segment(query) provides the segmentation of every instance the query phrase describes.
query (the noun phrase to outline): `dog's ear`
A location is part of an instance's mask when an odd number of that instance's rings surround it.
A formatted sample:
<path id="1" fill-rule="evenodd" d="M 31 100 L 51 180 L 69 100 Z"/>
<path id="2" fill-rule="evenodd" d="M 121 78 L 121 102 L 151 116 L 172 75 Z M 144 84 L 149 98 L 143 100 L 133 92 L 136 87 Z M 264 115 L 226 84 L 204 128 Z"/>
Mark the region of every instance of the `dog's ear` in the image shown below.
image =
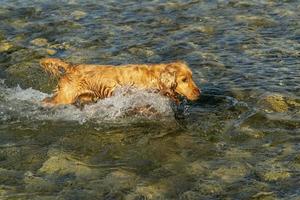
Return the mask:
<path id="1" fill-rule="evenodd" d="M 175 90 L 173 89 L 175 89 L 177 85 L 176 80 L 176 68 L 171 64 L 170 64 L 166 66 L 164 70 L 161 74 L 160 79 L 160 81 L 165 89 Z"/>

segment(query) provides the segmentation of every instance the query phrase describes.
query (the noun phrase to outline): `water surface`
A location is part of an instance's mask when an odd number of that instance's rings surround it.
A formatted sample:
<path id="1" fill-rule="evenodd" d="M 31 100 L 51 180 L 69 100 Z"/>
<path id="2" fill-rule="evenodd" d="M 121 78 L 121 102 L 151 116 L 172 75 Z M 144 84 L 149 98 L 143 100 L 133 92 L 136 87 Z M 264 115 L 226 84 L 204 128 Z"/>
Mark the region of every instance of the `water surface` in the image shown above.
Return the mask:
<path id="1" fill-rule="evenodd" d="M 296 199 L 300 198 L 300 36 L 300 5 L 298 0 L 275 1 L 271 0 L 238 1 L 232 0 L 206 1 L 202 0 L 179 1 L 92 1 L 70 0 L 52 1 L 1 0 L 0 6 L 0 199 L 124 199 L 128 200 L 147 199 Z M 38 62 L 43 57 L 57 57 L 76 63 L 124 64 L 129 63 L 154 63 L 185 59 L 194 73 L 194 79 L 203 91 L 201 99 L 195 102 L 184 101 L 178 108 L 164 97 L 154 93 L 127 88 L 120 89 L 115 96 L 85 107 L 81 110 L 73 106 L 62 106 L 55 108 L 44 108 L 39 101 L 50 95 L 57 81 L 48 77 L 39 67 Z"/>

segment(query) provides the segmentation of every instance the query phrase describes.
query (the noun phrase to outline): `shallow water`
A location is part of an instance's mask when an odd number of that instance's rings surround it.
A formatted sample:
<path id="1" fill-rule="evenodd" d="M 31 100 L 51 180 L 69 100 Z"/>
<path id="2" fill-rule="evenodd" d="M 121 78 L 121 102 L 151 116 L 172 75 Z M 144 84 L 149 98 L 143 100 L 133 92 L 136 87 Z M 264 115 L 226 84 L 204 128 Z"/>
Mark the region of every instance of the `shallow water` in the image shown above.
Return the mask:
<path id="1" fill-rule="evenodd" d="M 239 1 L 231 0 L 205 1 L 200 0 L 182 1 L 83 1 L 79 0 L 49 1 L 1 0 L 0 8 L 0 199 L 165 199 L 300 199 L 300 191 L 300 25 L 299 0 L 278 1 L 272 0 Z M 184 101 L 178 108 L 161 95 L 132 88 L 122 88 L 112 97 L 80 109 L 72 106 L 63 106 L 56 108 L 44 108 L 39 101 L 49 96 L 57 81 L 51 78 L 38 67 L 38 59 L 49 56 L 58 57 L 77 63 L 123 64 L 128 63 L 153 63 L 181 59 L 188 63 L 194 73 L 194 79 L 203 91 L 201 99 L 195 102 Z"/>

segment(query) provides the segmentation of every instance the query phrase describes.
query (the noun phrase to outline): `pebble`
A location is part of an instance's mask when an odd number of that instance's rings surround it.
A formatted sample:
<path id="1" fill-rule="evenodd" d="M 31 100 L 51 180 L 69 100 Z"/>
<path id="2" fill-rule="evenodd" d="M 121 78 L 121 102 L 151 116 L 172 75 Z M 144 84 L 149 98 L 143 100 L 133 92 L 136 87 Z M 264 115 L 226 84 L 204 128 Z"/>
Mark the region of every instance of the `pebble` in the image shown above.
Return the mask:
<path id="1" fill-rule="evenodd" d="M 190 29 L 192 29 L 192 30 L 201 32 L 206 34 L 211 35 L 215 33 L 215 28 L 212 26 L 197 26 Z"/>
<path id="2" fill-rule="evenodd" d="M 0 45 L 0 53 L 5 52 L 11 49 L 13 46 L 11 43 L 7 42 L 1 42 Z"/>
<path id="3" fill-rule="evenodd" d="M 136 55 L 144 56 L 149 57 L 154 55 L 155 54 L 152 50 L 144 48 L 133 47 L 129 49 L 129 52 Z"/>
<path id="4" fill-rule="evenodd" d="M 46 49 L 46 52 L 50 55 L 54 55 L 58 52 L 56 50 L 52 49 Z"/>
<path id="5" fill-rule="evenodd" d="M 51 48 L 63 50 L 70 49 L 71 48 L 70 44 L 64 42 L 60 44 L 55 44 L 48 46 Z"/>
<path id="6" fill-rule="evenodd" d="M 86 12 L 80 11 L 78 10 L 73 12 L 72 11 L 71 15 L 75 20 L 79 20 L 85 18 L 87 14 Z"/>
<path id="7" fill-rule="evenodd" d="M 33 40 L 30 42 L 30 43 L 36 46 L 43 47 L 44 46 L 48 46 L 49 44 L 47 39 L 43 38 L 37 38 Z"/>

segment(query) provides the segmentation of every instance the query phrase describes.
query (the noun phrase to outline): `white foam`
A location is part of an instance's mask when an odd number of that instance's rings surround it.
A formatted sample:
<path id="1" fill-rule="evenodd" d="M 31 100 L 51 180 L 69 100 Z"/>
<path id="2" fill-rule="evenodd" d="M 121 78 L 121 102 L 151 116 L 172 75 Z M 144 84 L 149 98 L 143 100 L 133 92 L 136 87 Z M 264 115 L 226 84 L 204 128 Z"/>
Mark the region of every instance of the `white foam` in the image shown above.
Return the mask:
<path id="1" fill-rule="evenodd" d="M 132 87 L 127 87 L 119 88 L 112 97 L 100 100 L 94 104 L 86 105 L 81 110 L 72 105 L 59 106 L 51 108 L 42 107 L 41 100 L 50 95 L 31 88 L 23 89 L 18 86 L 14 88 L 8 88 L 3 84 L 0 83 L 0 120 L 20 119 L 43 120 L 54 120 L 77 121 L 81 123 L 92 121 L 100 122 L 106 120 L 113 120 L 123 118 L 145 118 L 149 119 L 165 117 L 173 117 L 174 115 L 169 99 L 161 95 L 151 91 L 140 90 Z"/>
<path id="2" fill-rule="evenodd" d="M 50 95 L 43 93 L 37 90 L 31 89 L 33 88 L 23 89 L 19 86 L 16 87 L 11 89 L 9 88 L 6 89 L 7 93 L 6 99 L 7 98 L 8 100 L 12 100 L 29 101 L 34 103 L 38 103 L 43 99 Z"/>

